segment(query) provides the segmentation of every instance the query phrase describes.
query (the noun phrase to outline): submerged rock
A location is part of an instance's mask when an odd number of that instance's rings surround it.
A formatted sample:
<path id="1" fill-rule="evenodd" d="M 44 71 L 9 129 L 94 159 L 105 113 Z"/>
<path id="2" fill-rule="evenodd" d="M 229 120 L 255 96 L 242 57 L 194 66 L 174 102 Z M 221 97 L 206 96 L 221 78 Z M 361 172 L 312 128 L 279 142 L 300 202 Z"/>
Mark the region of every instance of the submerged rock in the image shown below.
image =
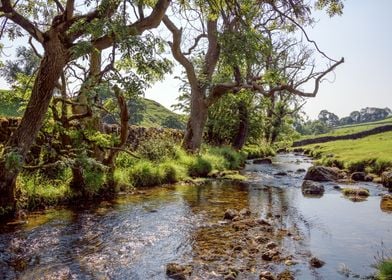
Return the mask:
<path id="1" fill-rule="evenodd" d="M 276 173 L 273 175 L 280 176 L 286 176 L 289 174 L 285 173 L 287 172 L 281 171 Z"/>
<path id="2" fill-rule="evenodd" d="M 263 158 L 261 159 L 255 159 L 253 160 L 253 164 L 272 164 L 272 160 L 269 158 Z"/>
<path id="3" fill-rule="evenodd" d="M 269 271 L 264 271 L 260 273 L 259 278 L 261 280 L 276 280 L 276 277 Z"/>
<path id="4" fill-rule="evenodd" d="M 277 279 L 278 280 L 294 280 L 294 277 L 292 272 L 288 270 L 286 270 L 278 274 Z"/>
<path id="5" fill-rule="evenodd" d="M 191 274 L 193 269 L 191 265 L 182 265 L 175 263 L 168 263 L 166 267 L 166 273 L 169 278 L 177 280 L 186 280 Z"/>
<path id="6" fill-rule="evenodd" d="M 340 176 L 339 172 L 339 169 L 335 168 L 320 166 L 313 166 L 308 169 L 304 179 L 306 180 L 319 181 L 335 181 L 342 177 Z"/>
<path id="7" fill-rule="evenodd" d="M 392 189 L 392 171 L 385 171 L 387 172 L 383 172 L 381 177 L 381 181 L 384 187 L 389 188 L 391 191 Z"/>
<path id="8" fill-rule="evenodd" d="M 370 195 L 369 190 L 365 188 L 357 187 L 359 188 L 343 188 L 341 189 L 342 193 L 346 196 L 351 196 L 368 197 Z"/>
<path id="9" fill-rule="evenodd" d="M 295 171 L 298 173 L 302 173 L 307 171 L 303 168 L 300 168 Z"/>
<path id="10" fill-rule="evenodd" d="M 233 209 L 227 209 L 224 214 L 224 219 L 231 220 L 233 220 L 235 217 L 239 216 L 239 215 L 238 211 L 237 211 Z"/>
<path id="11" fill-rule="evenodd" d="M 301 188 L 304 195 L 322 195 L 324 192 L 324 186 L 316 182 L 308 180 L 304 180 Z"/>
<path id="12" fill-rule="evenodd" d="M 384 194 L 381 199 L 380 206 L 381 210 L 387 212 L 392 212 L 392 195 L 388 194 Z"/>
<path id="13" fill-rule="evenodd" d="M 322 267 L 325 263 L 325 262 L 315 257 L 312 257 L 309 262 L 310 266 L 315 267 L 313 268 L 318 268 Z"/>
<path id="14" fill-rule="evenodd" d="M 365 181 L 366 173 L 364 172 L 355 172 L 351 174 L 351 180 L 356 181 Z"/>

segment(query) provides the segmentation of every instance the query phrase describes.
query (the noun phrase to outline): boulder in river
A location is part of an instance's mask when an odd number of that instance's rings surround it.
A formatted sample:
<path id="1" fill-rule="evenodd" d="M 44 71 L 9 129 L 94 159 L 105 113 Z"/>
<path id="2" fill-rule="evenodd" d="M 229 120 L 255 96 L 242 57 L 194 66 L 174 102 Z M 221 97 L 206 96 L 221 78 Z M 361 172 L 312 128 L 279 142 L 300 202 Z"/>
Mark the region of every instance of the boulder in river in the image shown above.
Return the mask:
<path id="1" fill-rule="evenodd" d="M 341 177 L 339 173 L 339 169 L 330 167 L 318 166 L 313 166 L 308 169 L 304 179 L 306 180 L 319 181 L 333 181 L 337 180 Z"/>
<path id="2" fill-rule="evenodd" d="M 319 268 L 323 266 L 325 263 L 325 262 L 315 257 L 312 257 L 309 262 L 310 266 L 315 268 Z"/>
<path id="3" fill-rule="evenodd" d="M 269 271 L 262 271 L 259 276 L 259 279 L 262 280 L 276 280 L 276 277 Z"/>
<path id="4" fill-rule="evenodd" d="M 273 175 L 278 176 L 287 176 L 288 175 L 287 172 L 281 171 L 278 172 Z"/>
<path id="5" fill-rule="evenodd" d="M 191 274 L 193 269 L 191 265 L 182 265 L 175 263 L 168 263 L 166 267 L 166 273 L 169 278 L 177 280 L 186 280 Z"/>
<path id="6" fill-rule="evenodd" d="M 301 188 L 304 195 L 322 195 L 324 192 L 324 186 L 316 182 L 308 180 L 305 180 L 303 183 Z"/>
<path id="7" fill-rule="evenodd" d="M 356 181 L 365 181 L 366 173 L 364 172 L 355 172 L 351 174 L 351 180 Z"/>
<path id="8" fill-rule="evenodd" d="M 381 199 L 380 206 L 381 210 L 385 212 L 392 212 L 392 195 L 390 194 L 384 194 Z"/>
<path id="9" fill-rule="evenodd" d="M 381 177 L 381 181 L 384 187 L 389 188 L 391 191 L 392 189 L 392 171 L 386 171 L 384 172 L 383 172 Z"/>
<path id="10" fill-rule="evenodd" d="M 227 209 L 224 214 L 224 219 L 228 220 L 232 220 L 236 217 L 240 215 L 239 214 L 238 211 L 237 211 L 233 209 Z"/>
<path id="11" fill-rule="evenodd" d="M 272 162 L 271 158 L 262 158 L 260 159 L 255 159 L 253 160 L 253 164 L 272 164 Z"/>

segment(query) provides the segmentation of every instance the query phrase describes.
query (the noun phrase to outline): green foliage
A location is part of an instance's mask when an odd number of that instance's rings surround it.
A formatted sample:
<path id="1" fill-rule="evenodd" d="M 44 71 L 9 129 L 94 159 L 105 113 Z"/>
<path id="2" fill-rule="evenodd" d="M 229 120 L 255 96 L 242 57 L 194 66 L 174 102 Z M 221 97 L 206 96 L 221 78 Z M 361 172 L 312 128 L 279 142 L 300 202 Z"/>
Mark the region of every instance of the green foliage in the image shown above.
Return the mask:
<path id="1" fill-rule="evenodd" d="M 234 170 L 237 169 L 241 168 L 244 164 L 245 158 L 245 154 L 240 152 L 235 151 L 235 150 L 230 147 L 224 146 L 220 147 L 212 147 L 208 149 L 204 157 L 208 155 L 214 155 L 221 159 L 223 158 L 224 160 L 224 166 L 223 164 L 224 169 Z M 219 168 L 217 168 L 213 165 L 214 169 L 218 169 L 219 171 Z"/>
<path id="2" fill-rule="evenodd" d="M 23 159 L 21 154 L 15 151 L 11 151 L 3 155 L 5 162 L 5 167 L 10 170 L 20 170 L 22 166 L 23 162 Z"/>
<path id="3" fill-rule="evenodd" d="M 194 177 L 207 177 L 208 175 L 212 170 L 212 165 L 209 161 L 204 158 L 200 156 L 197 156 L 195 160 L 188 166 L 188 172 L 189 176 Z"/>
<path id="4" fill-rule="evenodd" d="M 243 148 L 243 151 L 246 155 L 248 159 L 261 158 L 270 156 L 274 156 L 276 154 L 275 151 L 272 146 L 269 145 L 265 143 L 264 144 L 256 145 L 248 145 Z"/>
<path id="5" fill-rule="evenodd" d="M 135 164 L 135 165 L 128 169 L 128 174 L 130 178 L 130 182 L 132 182 L 132 185 L 138 187 L 150 187 L 162 184 L 162 182 L 165 174 L 153 163 L 149 161 L 145 160 L 141 160 L 141 161 Z"/>
<path id="6" fill-rule="evenodd" d="M 57 205 L 70 199 L 73 195 L 69 187 L 71 177 L 69 169 L 67 175 L 61 178 L 55 179 L 48 179 L 44 176 L 37 172 L 35 173 L 25 173 L 18 177 L 17 183 L 17 187 L 21 193 L 20 204 L 19 206 L 31 210 L 39 208 L 44 208 L 50 206 Z"/>
<path id="7" fill-rule="evenodd" d="M 160 140 L 153 139 L 149 139 L 141 143 L 137 150 L 137 153 L 143 158 L 147 159 L 151 161 L 162 161 L 169 158 L 173 158 L 175 155 L 176 151 L 176 147 L 172 140 L 168 139 L 158 139 Z"/>
<path id="8" fill-rule="evenodd" d="M 377 280 L 388 280 L 392 279 L 392 259 L 387 259 L 380 261 L 376 266 L 377 270 L 376 277 Z"/>

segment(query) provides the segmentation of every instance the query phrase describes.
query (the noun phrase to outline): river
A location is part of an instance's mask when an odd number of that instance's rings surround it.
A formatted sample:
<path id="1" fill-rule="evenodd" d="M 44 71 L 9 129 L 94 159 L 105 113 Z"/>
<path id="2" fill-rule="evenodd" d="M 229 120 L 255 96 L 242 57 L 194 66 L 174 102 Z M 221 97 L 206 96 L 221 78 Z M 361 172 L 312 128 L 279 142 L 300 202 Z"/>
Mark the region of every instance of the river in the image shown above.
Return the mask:
<path id="1" fill-rule="evenodd" d="M 380 254 L 392 254 L 392 213 L 384 212 L 380 209 L 380 195 L 387 192 L 381 186 L 370 183 L 359 183 L 370 190 L 370 195 L 365 201 L 354 202 L 346 198 L 336 188 L 336 183 L 325 184 L 326 191 L 322 197 L 306 197 L 302 195 L 300 187 L 305 173 L 298 169 L 307 169 L 311 164 L 311 160 L 301 155 L 283 154 L 274 157 L 272 165 L 261 165 L 247 164 L 244 171 L 249 177 L 249 182 L 212 181 L 206 184 L 165 186 L 140 191 L 131 195 L 121 195 L 113 201 L 106 201 L 94 206 L 56 209 L 30 214 L 26 225 L 0 226 L 0 279 L 166 279 L 166 267 L 167 263 L 191 264 L 194 269 L 189 279 L 224 279 L 228 269 L 235 268 L 238 273 L 237 279 L 258 279 L 261 271 L 266 270 L 278 273 L 284 270 L 292 271 L 296 279 L 330 279 L 365 278 L 374 272 L 372 265 Z M 228 208 L 240 210 L 244 208 L 250 209 L 252 217 L 269 221 L 274 225 L 274 232 L 280 232 L 271 236 L 282 250 L 282 255 L 289 256 L 294 262 L 289 266 L 283 262 L 264 261 L 246 247 L 253 235 L 257 235 L 256 228 L 243 232 L 233 230 L 231 224 L 222 218 Z M 312 268 L 308 262 L 313 255 L 324 261 L 325 265 L 320 268 Z"/>

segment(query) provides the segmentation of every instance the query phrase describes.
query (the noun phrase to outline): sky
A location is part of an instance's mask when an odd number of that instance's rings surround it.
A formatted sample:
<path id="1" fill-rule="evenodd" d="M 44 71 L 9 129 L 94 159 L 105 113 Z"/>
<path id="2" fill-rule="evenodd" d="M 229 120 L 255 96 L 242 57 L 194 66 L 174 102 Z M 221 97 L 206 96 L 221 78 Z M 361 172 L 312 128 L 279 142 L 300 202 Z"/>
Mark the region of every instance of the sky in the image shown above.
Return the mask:
<path id="1" fill-rule="evenodd" d="M 313 28 L 307 28 L 308 35 L 316 41 L 321 50 L 336 59 L 345 58 L 345 63 L 340 66 L 322 82 L 318 95 L 314 98 L 309 98 L 303 109 L 311 119 L 315 119 L 320 111 L 325 109 L 342 117 L 349 115 L 353 111 L 367 107 L 392 108 L 392 89 L 389 85 L 392 78 L 392 17 L 390 13 L 392 9 L 392 0 L 344 0 L 345 7 L 342 16 L 329 17 L 325 12 L 318 12 L 314 14 L 317 21 Z M 177 103 L 176 99 L 179 94 L 178 90 L 180 82 L 173 77 L 180 75 L 182 69 L 178 66 L 174 69 L 174 73 L 165 76 L 165 80 L 157 83 L 146 91 L 145 97 L 157 101 L 169 109 L 171 105 Z M 0 78 L 0 88 L 7 88 L 6 83 Z"/>
<path id="2" fill-rule="evenodd" d="M 392 89 L 389 85 L 392 78 L 392 18 L 391 14 L 392 8 L 392 0 L 346 0 L 343 15 L 330 18 L 325 12 L 316 12 L 315 17 L 318 21 L 313 28 L 307 28 L 308 35 L 317 42 L 318 46 L 331 57 L 336 59 L 345 58 L 345 63 L 339 66 L 321 85 L 318 95 L 314 98 L 309 98 L 303 109 L 311 119 L 315 119 L 320 111 L 325 109 L 342 117 L 349 115 L 353 111 L 367 107 L 392 108 Z M 179 81 L 172 78 L 180 73 L 180 69 L 176 69 L 176 73 L 166 77 L 165 81 L 158 83 L 146 91 L 146 97 L 157 101 L 169 108 L 177 100 Z"/>

